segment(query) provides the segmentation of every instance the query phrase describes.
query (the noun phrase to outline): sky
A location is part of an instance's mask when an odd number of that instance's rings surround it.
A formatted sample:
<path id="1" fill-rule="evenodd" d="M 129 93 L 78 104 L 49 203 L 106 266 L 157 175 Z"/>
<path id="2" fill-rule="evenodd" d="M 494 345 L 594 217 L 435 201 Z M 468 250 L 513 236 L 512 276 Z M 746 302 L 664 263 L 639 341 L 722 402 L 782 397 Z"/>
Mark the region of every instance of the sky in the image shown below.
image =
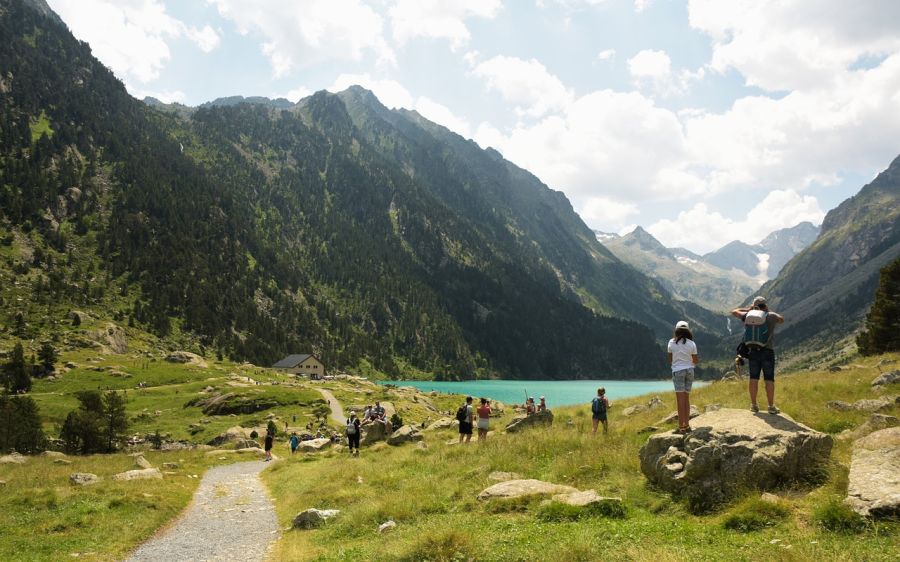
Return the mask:
<path id="1" fill-rule="evenodd" d="M 78 38 L 89 43 L 95 55 L 122 80 L 132 95 L 192 105 L 231 95 L 284 97 L 294 102 L 321 89 L 337 92 L 355 83 L 372 90 L 386 106 L 411 109 L 484 147 L 490 146 L 567 196 L 590 228 L 623 234 L 640 224 L 665 245 L 706 253 L 736 239 L 755 244 L 771 232 L 807 220 L 819 225 L 826 212 L 857 192 L 900 154 L 900 2 L 891 0 L 329 0 L 47 0 Z"/>

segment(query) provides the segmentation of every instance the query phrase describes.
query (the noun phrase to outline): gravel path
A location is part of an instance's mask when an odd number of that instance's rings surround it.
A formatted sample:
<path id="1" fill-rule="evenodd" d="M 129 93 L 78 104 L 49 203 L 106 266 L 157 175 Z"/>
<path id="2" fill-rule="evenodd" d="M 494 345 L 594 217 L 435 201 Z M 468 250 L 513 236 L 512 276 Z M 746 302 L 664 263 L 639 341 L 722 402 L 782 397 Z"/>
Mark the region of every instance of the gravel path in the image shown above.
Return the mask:
<path id="1" fill-rule="evenodd" d="M 329 400 L 331 411 L 331 418 L 343 427 L 347 422 L 347 417 L 345 415 L 341 405 L 331 392 L 322 388 L 318 388 L 319 391 L 328 402 Z"/>
<path id="2" fill-rule="evenodd" d="M 204 476 L 189 508 L 174 525 L 138 548 L 128 560 L 134 562 L 232 561 L 261 561 L 278 536 L 278 525 L 272 502 L 258 475 L 267 465 L 263 461 L 243 462 L 212 468 Z"/>

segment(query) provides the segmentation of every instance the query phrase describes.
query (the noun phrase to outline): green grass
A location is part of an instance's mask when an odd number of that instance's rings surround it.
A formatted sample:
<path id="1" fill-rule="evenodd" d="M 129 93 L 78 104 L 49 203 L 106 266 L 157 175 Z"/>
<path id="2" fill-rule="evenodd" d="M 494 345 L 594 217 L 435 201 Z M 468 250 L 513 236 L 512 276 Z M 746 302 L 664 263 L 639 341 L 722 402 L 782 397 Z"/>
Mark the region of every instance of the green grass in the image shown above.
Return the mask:
<path id="1" fill-rule="evenodd" d="M 51 122 L 45 111 L 43 109 L 37 119 L 33 119 L 30 123 L 31 136 L 32 142 L 36 142 L 41 136 L 45 134 L 51 139 L 54 133 L 54 132 L 51 126 Z"/>
<path id="2" fill-rule="evenodd" d="M 144 480 L 117 482 L 110 479 L 113 474 L 135 468 L 133 459 L 124 454 L 67 457 L 71 465 L 55 464 L 50 457 L 29 457 L 24 465 L 0 465 L 0 479 L 7 482 L 0 489 L 0 560 L 69 560 L 78 555 L 78 559 L 97 560 L 120 560 L 130 551 L 186 507 L 198 485 L 203 472 L 213 464 L 223 464 L 201 451 L 150 452 L 144 455 L 155 466 L 159 467 L 165 462 L 177 462 L 180 468 L 168 470 L 163 480 Z M 72 486 L 67 479 L 72 472 L 90 472 L 104 479 L 97 484 L 86 486 Z"/>
<path id="3" fill-rule="evenodd" d="M 335 452 L 282 460 L 262 473 L 277 500 L 276 511 L 285 527 L 298 512 L 311 507 L 340 509 L 342 513 L 318 531 L 285 531 L 274 555 L 275 559 L 296 560 L 531 560 L 552 557 L 559 560 L 595 560 L 599 557 L 626 560 L 755 560 L 763 557 L 778 560 L 893 560 L 900 544 L 900 525 L 896 522 L 880 522 L 858 527 L 842 508 L 852 444 L 837 439 L 825 482 L 821 486 L 782 491 L 777 503 L 765 502 L 754 492 L 711 514 L 692 515 L 682 503 L 648 486 L 638 467 L 638 450 L 648 436 L 636 432 L 674 410 L 672 396 L 664 396 L 666 407 L 624 419 L 619 413 L 628 405 L 646 401 L 646 397 L 616 401 L 610 413 L 610 435 L 592 438 L 587 407 L 557 409 L 557 420 L 573 419 L 572 428 L 563 423 L 517 435 L 494 435 L 485 442 L 463 446 L 446 444 L 455 437 L 451 430 L 426 434 L 427 448 L 377 446 L 363 449 L 360 458 L 348 458 Z M 830 399 L 852 401 L 874 395 L 868 383 L 877 375 L 880 358 L 864 359 L 849 370 L 835 373 L 818 371 L 778 376 L 777 402 L 788 415 L 817 429 L 853 428 L 865 421 L 868 413 L 828 411 L 823 405 Z M 625 513 L 596 513 L 533 500 L 479 502 L 475 496 L 492 483 L 487 476 L 496 469 L 623 498 Z M 709 403 L 742 408 L 748 403 L 746 383 L 715 383 L 692 393 L 692 401 L 701 408 Z M 397 529 L 380 536 L 375 529 L 390 518 L 398 523 Z M 900 354 L 887 357 L 897 362 Z"/>

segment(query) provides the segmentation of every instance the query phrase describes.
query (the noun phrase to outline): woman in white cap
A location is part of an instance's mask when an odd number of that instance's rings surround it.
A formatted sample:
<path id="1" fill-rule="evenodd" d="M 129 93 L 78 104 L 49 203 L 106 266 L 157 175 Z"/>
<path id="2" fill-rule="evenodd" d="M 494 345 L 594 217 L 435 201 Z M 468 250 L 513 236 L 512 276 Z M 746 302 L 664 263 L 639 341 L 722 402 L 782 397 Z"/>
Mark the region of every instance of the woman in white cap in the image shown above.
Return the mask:
<path id="1" fill-rule="evenodd" d="M 690 402 L 689 397 L 694 377 L 694 367 L 699 361 L 698 351 L 687 322 L 682 320 L 676 323 L 673 338 L 668 342 L 667 351 L 667 356 L 672 369 L 676 400 L 679 427 L 676 433 L 685 434 L 691 431 L 689 423 L 690 419 Z"/>

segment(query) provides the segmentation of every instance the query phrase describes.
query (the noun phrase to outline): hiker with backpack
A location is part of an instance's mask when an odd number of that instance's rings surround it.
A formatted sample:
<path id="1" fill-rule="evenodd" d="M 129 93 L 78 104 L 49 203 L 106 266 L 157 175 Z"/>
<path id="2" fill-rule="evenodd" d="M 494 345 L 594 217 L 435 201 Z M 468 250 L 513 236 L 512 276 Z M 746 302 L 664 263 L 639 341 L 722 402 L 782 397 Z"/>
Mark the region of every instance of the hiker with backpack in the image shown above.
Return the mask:
<path id="1" fill-rule="evenodd" d="M 775 390 L 774 378 L 775 372 L 775 362 L 774 339 L 775 327 L 784 322 L 783 316 L 769 310 L 764 297 L 756 296 L 751 307 L 736 308 L 731 314 L 740 319 L 744 324 L 744 335 L 740 352 L 745 354 L 748 362 L 749 380 L 749 391 L 751 403 L 751 411 L 755 413 L 759 412 L 757 400 L 760 372 L 763 375 L 769 414 L 777 414 L 781 411 L 776 407 L 774 398 Z"/>
<path id="2" fill-rule="evenodd" d="M 691 432 L 690 421 L 690 393 L 694 377 L 694 367 L 699 361 L 698 351 L 687 322 L 683 320 L 676 323 L 674 333 L 667 346 L 667 359 L 671 365 L 673 381 L 676 397 L 677 414 L 679 426 L 675 433 L 684 434 Z"/>
<path id="3" fill-rule="evenodd" d="M 352 456 L 354 453 L 354 447 L 355 449 L 355 455 L 358 456 L 360 444 L 361 423 L 355 412 L 356 411 L 351 411 L 350 416 L 347 420 L 345 432 L 347 436 L 348 440 L 349 451 Z"/>
<path id="4" fill-rule="evenodd" d="M 607 414 L 609 406 L 609 402 L 605 396 L 605 390 L 604 386 L 597 389 L 597 396 L 593 398 L 591 407 L 592 409 L 592 423 L 593 427 L 592 434 L 596 435 L 599 424 L 602 423 L 603 427 L 603 433 L 607 435 L 608 429 Z"/>
<path id="5" fill-rule="evenodd" d="M 465 402 L 457 411 L 456 418 L 459 423 L 459 443 L 470 442 L 473 431 L 473 415 L 474 413 L 472 405 L 473 400 L 472 396 L 467 396 Z"/>

